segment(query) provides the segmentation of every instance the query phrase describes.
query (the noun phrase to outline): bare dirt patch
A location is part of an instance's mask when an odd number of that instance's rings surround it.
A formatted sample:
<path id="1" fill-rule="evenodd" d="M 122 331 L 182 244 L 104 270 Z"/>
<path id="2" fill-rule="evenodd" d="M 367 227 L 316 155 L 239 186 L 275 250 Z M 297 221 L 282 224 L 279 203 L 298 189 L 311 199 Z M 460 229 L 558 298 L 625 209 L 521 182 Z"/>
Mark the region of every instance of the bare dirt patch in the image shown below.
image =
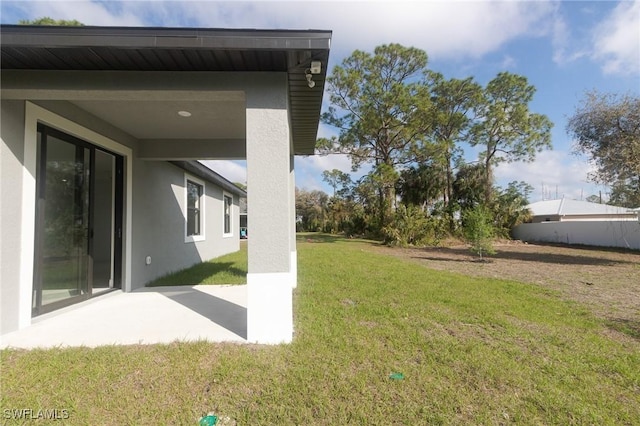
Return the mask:
<path id="1" fill-rule="evenodd" d="M 598 316 L 609 321 L 619 329 L 636 338 L 640 338 L 640 252 L 575 246 L 527 244 L 515 241 L 508 241 L 495 244 L 497 254 L 490 256 L 486 262 L 478 262 L 477 257 L 470 252 L 467 246 L 459 245 L 450 247 L 398 248 L 382 246 L 373 246 L 374 250 L 415 261 L 429 268 L 459 273 L 470 276 L 478 276 L 512 280 L 539 285 L 559 291 L 567 299 L 578 302 L 586 306 Z"/>

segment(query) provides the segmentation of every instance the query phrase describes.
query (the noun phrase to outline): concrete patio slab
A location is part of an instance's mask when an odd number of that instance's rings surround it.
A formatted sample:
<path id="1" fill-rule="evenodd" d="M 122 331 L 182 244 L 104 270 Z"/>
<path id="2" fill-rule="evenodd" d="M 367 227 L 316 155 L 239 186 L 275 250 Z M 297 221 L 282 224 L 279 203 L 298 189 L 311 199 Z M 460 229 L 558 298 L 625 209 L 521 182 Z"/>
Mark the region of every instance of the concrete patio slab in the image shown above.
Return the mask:
<path id="1" fill-rule="evenodd" d="M 247 285 L 198 285 L 143 288 L 129 293 L 118 291 L 95 297 L 87 301 L 34 319 L 30 327 L 0 336 L 0 348 L 44 348 L 81 346 L 92 347 L 111 345 L 170 343 L 176 341 L 246 342 L 247 330 Z"/>

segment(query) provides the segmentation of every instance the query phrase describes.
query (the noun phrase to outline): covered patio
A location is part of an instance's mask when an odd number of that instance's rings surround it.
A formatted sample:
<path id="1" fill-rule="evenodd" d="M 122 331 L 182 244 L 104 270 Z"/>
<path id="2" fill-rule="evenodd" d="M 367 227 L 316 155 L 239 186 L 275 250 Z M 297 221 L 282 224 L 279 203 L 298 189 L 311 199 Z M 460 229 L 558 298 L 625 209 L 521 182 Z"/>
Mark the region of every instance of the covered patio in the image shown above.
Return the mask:
<path id="1" fill-rule="evenodd" d="M 21 200 L 1 212 L 14 232 L 3 237 L 3 269 L 1 302 L 3 333 L 32 327 L 35 341 L 38 333 L 60 336 L 60 343 L 93 345 L 93 337 L 83 340 L 75 337 L 85 318 L 99 328 L 101 313 L 111 311 L 108 321 L 117 334 L 104 333 L 104 343 L 114 343 L 119 333 L 132 336 L 117 338 L 120 343 L 137 343 L 143 334 L 133 335 L 138 326 L 147 327 L 146 336 L 167 336 L 165 341 L 198 336 L 219 340 L 241 340 L 271 344 L 290 342 L 293 336 L 292 290 L 297 282 L 294 156 L 314 154 L 332 32 L 317 30 L 237 30 L 181 28 L 51 27 L 2 25 L 2 113 L 13 120 L 3 135 L 13 151 L 2 176 L 7 199 Z M 122 290 L 51 317 L 33 315 L 34 259 L 39 236 L 34 231 L 36 201 L 37 127 L 42 124 L 122 157 L 122 219 L 114 233 L 117 244 L 117 287 Z M 152 252 L 160 252 L 165 260 L 188 254 L 206 260 L 194 245 L 168 235 L 175 228 L 182 232 L 182 224 L 174 221 L 167 226 L 155 226 L 148 219 L 177 209 L 177 204 L 155 205 L 153 184 L 163 177 L 157 165 L 180 160 L 246 160 L 250 232 L 247 286 L 209 294 L 213 289 L 168 290 L 144 289 L 144 284 L 169 272 Z M 226 318 L 226 307 L 235 315 L 244 313 L 244 324 L 227 327 L 211 317 Z M 88 314 L 73 324 L 63 319 L 95 309 L 95 318 Z M 166 331 L 178 323 L 183 328 L 172 335 Z M 116 302 L 135 309 L 117 309 Z M 93 336 L 101 334 L 98 328 L 91 328 Z"/>
<path id="2" fill-rule="evenodd" d="M 247 285 L 198 285 L 189 286 L 146 287 L 126 293 L 119 290 L 95 297 L 85 302 L 38 317 L 30 327 L 1 336 L 0 348 L 22 348 L 26 349 L 62 347 L 93 347 L 109 345 L 163 344 L 179 341 L 239 342 L 247 343 Z"/>

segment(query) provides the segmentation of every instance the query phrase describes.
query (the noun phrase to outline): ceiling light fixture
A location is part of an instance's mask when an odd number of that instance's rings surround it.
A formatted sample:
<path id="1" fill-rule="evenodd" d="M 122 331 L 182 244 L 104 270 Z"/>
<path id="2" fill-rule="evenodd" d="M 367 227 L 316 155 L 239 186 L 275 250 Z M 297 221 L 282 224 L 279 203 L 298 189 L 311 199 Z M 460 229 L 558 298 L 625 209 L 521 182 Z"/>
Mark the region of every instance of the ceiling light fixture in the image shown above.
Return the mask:
<path id="1" fill-rule="evenodd" d="M 181 110 L 182 111 L 178 111 L 178 115 L 180 115 L 182 117 L 190 117 L 192 115 L 189 111 Z"/>

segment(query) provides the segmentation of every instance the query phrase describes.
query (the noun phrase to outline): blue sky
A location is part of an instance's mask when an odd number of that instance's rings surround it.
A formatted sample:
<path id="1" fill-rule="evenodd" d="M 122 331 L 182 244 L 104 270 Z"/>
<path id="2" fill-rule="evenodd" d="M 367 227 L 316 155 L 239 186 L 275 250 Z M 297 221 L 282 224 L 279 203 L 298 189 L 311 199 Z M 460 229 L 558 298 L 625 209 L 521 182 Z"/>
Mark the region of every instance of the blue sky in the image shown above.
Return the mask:
<path id="1" fill-rule="evenodd" d="M 553 150 L 541 153 L 534 163 L 501 164 L 496 170 L 496 179 L 503 185 L 512 180 L 524 180 L 536 188 L 531 201 L 555 195 L 579 199 L 608 189 L 586 182 L 590 166 L 585 158 L 571 155 L 572 142 L 565 130 L 567 120 L 586 91 L 596 89 L 602 92 L 640 94 L 640 1 L 543 1 L 374 1 L 285 1 L 281 2 L 199 1 L 164 2 L 158 1 L 92 1 L 88 0 L 10 1 L 2 0 L 1 6 L 1 23 L 15 23 L 19 20 L 48 16 L 57 19 L 76 19 L 88 25 L 149 26 L 177 26 L 223 28 L 324 29 L 333 31 L 329 71 L 356 49 L 368 51 L 381 44 L 398 43 L 423 49 L 429 56 L 429 67 L 451 78 L 473 77 L 484 85 L 500 71 L 508 71 L 526 76 L 537 89 L 531 110 L 548 116 L 555 124 L 552 134 Z M 336 168 L 350 172 L 350 161 L 342 156 L 311 156 L 296 158 L 296 185 L 303 188 L 330 191 L 320 178 L 323 170 Z M 244 164 L 240 162 L 214 162 L 213 167 L 231 180 L 244 181 Z M 332 135 L 334 130 L 321 124 L 320 136 Z M 464 146 L 467 157 L 472 158 L 475 152 Z"/>

